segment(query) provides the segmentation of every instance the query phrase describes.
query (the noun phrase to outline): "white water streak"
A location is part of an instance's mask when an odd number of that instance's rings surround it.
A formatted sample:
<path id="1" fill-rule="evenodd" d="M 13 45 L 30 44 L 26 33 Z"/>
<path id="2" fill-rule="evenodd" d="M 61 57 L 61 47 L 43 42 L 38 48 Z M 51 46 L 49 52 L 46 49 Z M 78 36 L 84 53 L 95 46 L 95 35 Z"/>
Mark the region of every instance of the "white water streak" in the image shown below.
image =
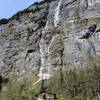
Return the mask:
<path id="1" fill-rule="evenodd" d="M 59 17 L 60 13 L 61 1 L 63 0 L 60 0 L 58 5 L 55 11 L 54 20 L 54 26 L 57 27 L 59 22 Z"/>
<path id="2" fill-rule="evenodd" d="M 89 6 L 93 6 L 95 3 L 99 3 L 100 1 L 98 0 L 88 0 L 88 4 Z"/>
<path id="3" fill-rule="evenodd" d="M 41 64 L 40 71 L 38 75 L 41 81 L 42 80 L 49 79 L 51 76 L 51 66 L 52 68 L 50 61 L 50 59 L 47 63 L 47 58 L 50 53 L 47 45 L 45 42 L 46 41 L 42 38 L 39 45 L 40 47 L 41 60 Z M 47 72 L 44 72 L 44 70 L 47 70 Z"/>

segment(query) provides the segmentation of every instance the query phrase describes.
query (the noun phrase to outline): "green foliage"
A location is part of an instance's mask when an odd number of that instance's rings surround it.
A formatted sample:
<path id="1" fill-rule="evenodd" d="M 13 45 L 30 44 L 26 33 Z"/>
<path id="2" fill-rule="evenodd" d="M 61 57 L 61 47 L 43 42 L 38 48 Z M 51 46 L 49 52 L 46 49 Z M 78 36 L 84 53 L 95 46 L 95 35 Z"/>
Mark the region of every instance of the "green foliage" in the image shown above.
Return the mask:
<path id="1" fill-rule="evenodd" d="M 99 100 L 100 90 L 100 68 L 99 64 L 94 64 L 93 66 L 85 68 L 79 69 L 74 68 L 72 69 L 68 69 L 64 71 L 57 71 L 53 77 L 49 80 L 46 80 L 44 83 L 44 84 L 46 91 L 56 94 L 58 100 Z M 40 92 L 41 82 L 32 88 L 32 84 L 37 81 L 37 77 L 31 73 L 27 73 L 23 76 L 25 77 L 18 77 L 13 75 L 11 79 L 9 79 L 8 83 L 3 86 L 0 96 L 0 100 L 37 100 L 37 94 Z M 6 79 L 5 82 L 7 81 Z"/>
<path id="2" fill-rule="evenodd" d="M 1 75 L 0 76 L 0 92 L 2 88 L 3 79 Z"/>
<path id="3" fill-rule="evenodd" d="M 8 22 L 8 19 L 7 19 L 3 18 L 5 19 L 0 19 L 0 25 L 5 24 L 9 23 Z"/>
<path id="4" fill-rule="evenodd" d="M 9 28 L 13 27 L 14 25 L 12 22 L 9 26 Z"/>
<path id="5" fill-rule="evenodd" d="M 3 85 L 3 84 L 7 84 L 9 80 L 10 79 L 2 77 L 2 75 L 0 75 L 0 92 L 1 92 Z"/>
<path id="6" fill-rule="evenodd" d="M 45 3 L 48 3 L 54 0 L 42 0 L 44 1 L 36 2 L 35 1 L 34 5 L 41 5 Z"/>
<path id="7" fill-rule="evenodd" d="M 35 90 L 31 91 L 22 91 L 24 92 L 20 95 L 24 98 L 27 98 L 27 100 L 37 100 L 36 96 L 36 92 L 33 91 Z"/>
<path id="8" fill-rule="evenodd" d="M 58 100 L 71 100 L 71 98 L 67 96 L 67 97 L 64 95 L 60 94 L 58 98 Z"/>
<path id="9" fill-rule="evenodd" d="M 8 80 L 5 78 L 3 81 L 8 83 L 2 85 L 2 89 L 0 95 L 0 100 L 37 100 L 35 98 L 37 97 L 35 96 L 37 92 L 33 89 L 32 88 L 33 81 L 34 83 L 37 79 L 37 77 L 33 74 L 29 72 L 27 74 L 26 72 L 24 76 L 20 76 L 20 77 L 16 75 L 13 75 L 12 78 L 11 78 Z"/>
<path id="10" fill-rule="evenodd" d="M 72 97 L 71 98 L 71 100 L 96 100 L 97 95 L 100 94 L 100 67 L 95 65 L 94 67 L 88 68 L 77 70 L 75 68 L 73 69 L 67 70 L 63 72 L 63 83 L 61 83 L 61 75 L 60 75 L 61 73 L 60 72 L 56 73 L 54 77 L 53 77 L 48 81 L 46 81 L 45 86 L 46 86 L 48 91 L 52 91 L 52 92 L 56 93 L 59 98 L 59 100 L 67 100 L 67 96 L 68 97 Z M 70 100 L 69 98 L 68 99 L 69 100 Z"/>

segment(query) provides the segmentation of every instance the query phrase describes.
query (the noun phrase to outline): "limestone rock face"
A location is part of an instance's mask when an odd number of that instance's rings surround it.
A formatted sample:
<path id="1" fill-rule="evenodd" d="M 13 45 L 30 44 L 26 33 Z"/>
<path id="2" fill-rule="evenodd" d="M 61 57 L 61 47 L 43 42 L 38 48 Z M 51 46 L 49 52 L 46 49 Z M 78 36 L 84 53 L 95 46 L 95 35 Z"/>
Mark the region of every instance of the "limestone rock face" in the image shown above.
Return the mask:
<path id="1" fill-rule="evenodd" d="M 92 36 L 87 39 L 78 39 L 88 32 L 88 28 L 95 24 L 97 25 L 97 26 L 96 30 L 100 30 L 100 1 L 98 0 L 49 0 L 51 1 L 46 1 L 41 3 L 32 5 L 28 8 L 24 10 L 19 12 L 10 18 L 8 19 L 8 23 L 4 24 L 0 24 L 0 74 L 4 75 L 5 76 L 10 76 L 14 74 L 21 75 L 26 72 L 30 71 L 36 74 L 41 78 L 39 79 L 47 79 L 52 76 L 55 71 L 61 69 L 62 67 L 64 68 L 68 68 L 72 65 L 78 68 L 85 67 L 88 65 L 88 61 L 90 57 L 94 57 L 96 58 L 100 56 L 100 31 L 95 32 Z"/>

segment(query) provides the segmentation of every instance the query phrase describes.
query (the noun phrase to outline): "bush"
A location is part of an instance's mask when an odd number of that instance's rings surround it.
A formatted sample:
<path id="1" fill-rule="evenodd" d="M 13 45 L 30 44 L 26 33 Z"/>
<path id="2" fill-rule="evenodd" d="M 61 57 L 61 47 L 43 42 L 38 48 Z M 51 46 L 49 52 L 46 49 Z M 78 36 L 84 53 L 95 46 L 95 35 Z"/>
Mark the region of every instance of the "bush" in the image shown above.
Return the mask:
<path id="1" fill-rule="evenodd" d="M 8 19 L 4 19 L 6 18 L 0 20 L 0 25 L 5 24 L 9 23 L 8 22 Z"/>
<path id="2" fill-rule="evenodd" d="M 34 2 L 34 5 L 38 5 L 39 3 L 38 2 Z"/>
<path id="3" fill-rule="evenodd" d="M 14 25 L 12 22 L 9 26 L 9 28 L 13 27 Z"/>
<path id="4" fill-rule="evenodd" d="M 7 84 L 3 85 L 2 90 L 0 94 L 0 100 L 36 100 L 35 97 L 35 92 L 36 94 L 35 90 L 32 90 L 32 86 L 33 82 L 35 82 L 37 79 L 37 77 L 33 74 L 30 72 L 28 73 L 24 73 L 26 74 L 22 77 L 16 76 L 18 75 L 13 75 L 12 78 L 10 78 Z"/>
<path id="5" fill-rule="evenodd" d="M 64 71 L 63 72 L 63 81 L 61 82 L 62 77 L 60 72 L 56 73 L 49 81 L 46 81 L 45 86 L 46 86 L 48 91 L 51 91 L 57 94 L 58 97 L 62 100 L 67 100 L 67 99 L 64 98 L 71 97 L 71 99 L 72 100 L 87 100 L 88 97 L 88 100 L 95 100 L 98 94 L 100 94 L 100 66 L 94 66 L 90 68 L 80 69 L 78 72 L 76 69 L 72 69 Z M 68 100 L 69 100 L 70 100 L 69 98 Z"/>

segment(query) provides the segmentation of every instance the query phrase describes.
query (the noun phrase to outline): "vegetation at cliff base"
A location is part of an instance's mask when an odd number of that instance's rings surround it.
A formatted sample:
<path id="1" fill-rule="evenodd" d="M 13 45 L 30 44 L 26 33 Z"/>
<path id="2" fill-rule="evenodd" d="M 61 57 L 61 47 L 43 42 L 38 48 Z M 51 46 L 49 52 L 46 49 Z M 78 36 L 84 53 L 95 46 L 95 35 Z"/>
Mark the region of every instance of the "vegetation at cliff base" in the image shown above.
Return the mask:
<path id="1" fill-rule="evenodd" d="M 82 69 L 77 71 L 76 69 L 72 69 L 64 71 L 63 71 L 62 75 L 63 73 L 63 79 L 61 73 L 62 72 L 57 72 L 54 77 L 45 83 L 45 87 L 46 86 L 48 91 L 51 91 L 57 94 L 57 96 L 59 99 L 60 100 L 100 100 L 96 98 L 100 97 L 99 96 L 100 92 L 100 66 L 95 66 L 91 68 Z"/>
<path id="2" fill-rule="evenodd" d="M 100 68 L 99 64 L 95 64 L 92 66 L 90 66 L 86 68 L 76 69 L 77 68 L 70 69 L 66 69 L 63 71 L 60 70 L 56 72 L 54 76 L 50 79 L 45 81 L 44 84 L 44 88 L 45 86 L 46 91 L 56 94 L 58 100 L 99 100 L 100 94 Z M 2 88 L 0 94 L 0 100 L 37 100 L 37 97 L 40 92 L 41 84 L 41 82 L 35 86 L 32 87 L 33 82 L 35 82 L 37 81 L 37 77 L 35 77 L 32 73 L 28 73 L 23 77 L 17 77 L 13 75 L 13 78 L 9 80 L 6 84 L 2 84 Z"/>

